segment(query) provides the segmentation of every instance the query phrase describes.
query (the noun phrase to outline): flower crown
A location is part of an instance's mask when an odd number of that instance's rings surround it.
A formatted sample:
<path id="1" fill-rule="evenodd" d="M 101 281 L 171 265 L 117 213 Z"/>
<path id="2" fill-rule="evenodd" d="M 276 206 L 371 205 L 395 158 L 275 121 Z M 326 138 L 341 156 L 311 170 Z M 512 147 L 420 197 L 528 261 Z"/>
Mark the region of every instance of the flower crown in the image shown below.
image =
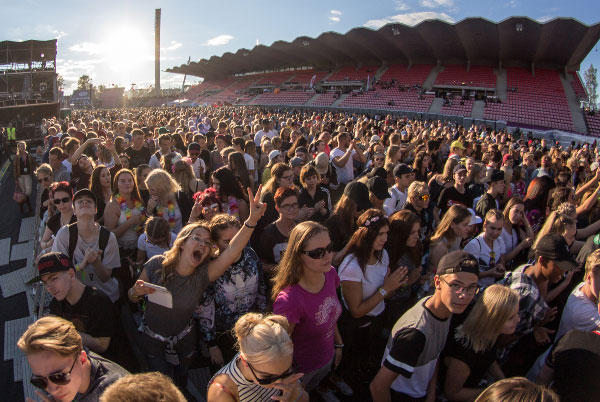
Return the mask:
<path id="1" fill-rule="evenodd" d="M 370 224 L 375 222 L 379 220 L 381 218 L 378 216 L 376 216 L 366 220 L 363 225 L 364 227 L 368 227 Z"/>

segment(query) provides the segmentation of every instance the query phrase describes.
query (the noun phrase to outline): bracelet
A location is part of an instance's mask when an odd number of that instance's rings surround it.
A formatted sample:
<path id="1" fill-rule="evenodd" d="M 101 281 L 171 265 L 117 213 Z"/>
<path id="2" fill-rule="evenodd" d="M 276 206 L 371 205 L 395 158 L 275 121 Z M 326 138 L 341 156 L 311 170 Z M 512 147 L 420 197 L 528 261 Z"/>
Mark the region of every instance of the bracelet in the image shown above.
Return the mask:
<path id="1" fill-rule="evenodd" d="M 130 288 L 128 292 L 128 296 L 131 297 L 138 299 L 138 300 L 142 298 L 141 297 L 137 295 L 133 294 L 133 288 Z"/>
<path id="2" fill-rule="evenodd" d="M 387 293 L 387 291 L 382 287 L 381 286 L 378 290 L 379 293 L 384 297 L 386 297 Z"/>
<path id="3" fill-rule="evenodd" d="M 79 264 L 76 264 L 74 265 L 75 269 L 76 272 L 80 272 L 82 269 Z"/>
<path id="4" fill-rule="evenodd" d="M 334 348 L 338 349 L 342 349 L 344 346 L 344 344 L 342 343 L 338 344 L 334 343 Z"/>
<path id="5" fill-rule="evenodd" d="M 257 224 L 256 224 L 253 226 L 249 224 L 248 225 L 248 221 L 245 221 L 244 224 L 244 226 L 249 227 L 247 228 L 253 229 L 257 227 Z"/>

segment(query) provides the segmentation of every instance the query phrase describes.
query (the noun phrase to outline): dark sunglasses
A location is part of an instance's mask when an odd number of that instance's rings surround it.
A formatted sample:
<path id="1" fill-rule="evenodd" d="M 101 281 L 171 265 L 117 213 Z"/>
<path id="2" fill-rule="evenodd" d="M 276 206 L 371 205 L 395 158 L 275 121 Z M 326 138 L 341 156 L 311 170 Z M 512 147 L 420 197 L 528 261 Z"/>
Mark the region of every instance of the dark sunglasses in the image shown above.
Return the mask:
<path id="1" fill-rule="evenodd" d="M 50 180 L 50 178 L 49 177 L 46 177 L 38 179 L 38 183 L 40 183 L 45 182 Z"/>
<path id="2" fill-rule="evenodd" d="M 42 377 L 34 375 L 30 378 L 30 383 L 34 386 L 40 389 L 45 390 L 48 385 L 48 380 L 57 385 L 65 385 L 70 383 L 71 379 L 70 375 L 72 371 L 77 360 L 77 357 L 76 357 L 69 371 L 65 373 L 58 373 L 52 374 L 47 377 Z"/>
<path id="3" fill-rule="evenodd" d="M 420 197 L 422 201 L 428 201 L 430 197 L 430 195 L 428 194 L 422 194 Z"/>
<path id="4" fill-rule="evenodd" d="M 332 243 L 330 243 L 324 248 L 317 248 L 313 250 L 305 251 L 300 251 L 304 254 L 313 259 L 321 259 L 327 253 L 331 253 L 333 247 Z"/>
<path id="5" fill-rule="evenodd" d="M 62 197 L 64 198 L 57 199 L 53 199 L 54 206 L 55 205 L 59 205 L 61 203 L 67 203 L 71 201 L 71 198 L 67 197 Z"/>
<path id="6" fill-rule="evenodd" d="M 258 376 L 252 367 L 251 363 L 247 361 L 246 362 L 252 373 L 255 377 L 257 381 L 260 385 L 269 385 L 280 379 L 284 379 L 294 374 L 294 370 L 293 366 L 289 366 L 291 367 L 283 373 L 279 375 L 270 375 L 266 377 L 262 378 L 258 377 Z"/>

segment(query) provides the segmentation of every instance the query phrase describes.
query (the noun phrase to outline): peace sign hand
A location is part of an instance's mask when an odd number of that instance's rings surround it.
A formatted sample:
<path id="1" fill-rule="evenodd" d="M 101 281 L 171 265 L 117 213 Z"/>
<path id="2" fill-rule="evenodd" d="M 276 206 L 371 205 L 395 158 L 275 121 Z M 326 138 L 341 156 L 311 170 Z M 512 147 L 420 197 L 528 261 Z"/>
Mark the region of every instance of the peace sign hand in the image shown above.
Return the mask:
<path id="1" fill-rule="evenodd" d="M 261 193 L 262 189 L 262 185 L 260 185 L 257 190 L 255 195 L 252 194 L 252 190 L 249 188 L 247 188 L 248 196 L 250 203 L 250 214 L 248 220 L 248 224 L 251 226 L 255 226 L 259 220 L 264 214 L 266 210 L 266 204 L 260 202 Z"/>

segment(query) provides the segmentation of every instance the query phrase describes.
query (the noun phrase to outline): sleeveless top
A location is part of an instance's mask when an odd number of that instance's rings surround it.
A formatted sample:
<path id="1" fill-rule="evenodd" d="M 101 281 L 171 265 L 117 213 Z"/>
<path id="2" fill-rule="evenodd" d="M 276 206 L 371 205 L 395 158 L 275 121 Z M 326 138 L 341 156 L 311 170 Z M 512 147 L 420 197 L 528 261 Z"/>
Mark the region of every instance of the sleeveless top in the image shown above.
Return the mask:
<path id="1" fill-rule="evenodd" d="M 137 247 L 138 235 L 136 231 L 131 228 L 129 228 L 126 232 L 121 235 L 117 240 L 118 244 L 121 249 L 133 249 Z M 120 213 L 118 223 L 120 225 L 126 222 L 127 218 L 124 211 L 120 208 Z"/>
<path id="2" fill-rule="evenodd" d="M 265 388 L 251 381 L 249 381 L 245 378 L 236 364 L 239 358 L 239 352 L 235 357 L 215 374 L 209 383 L 209 387 L 215 377 L 221 374 L 226 374 L 237 385 L 240 402 L 248 402 L 273 401 L 270 397 L 282 394 L 280 390 L 276 388 Z"/>

